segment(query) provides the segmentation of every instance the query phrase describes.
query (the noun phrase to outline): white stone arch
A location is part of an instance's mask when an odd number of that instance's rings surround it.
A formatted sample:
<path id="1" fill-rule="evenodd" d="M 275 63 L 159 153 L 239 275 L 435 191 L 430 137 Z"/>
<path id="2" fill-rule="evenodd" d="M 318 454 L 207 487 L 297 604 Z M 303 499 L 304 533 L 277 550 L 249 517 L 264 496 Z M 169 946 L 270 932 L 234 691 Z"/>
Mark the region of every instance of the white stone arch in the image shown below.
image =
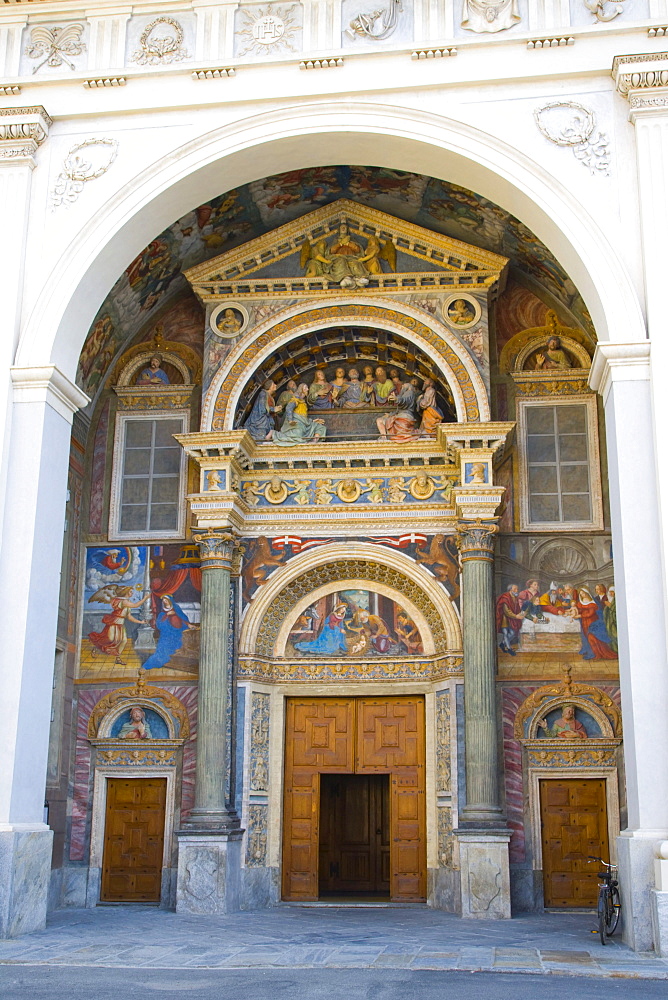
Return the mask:
<path id="1" fill-rule="evenodd" d="M 270 342 L 257 351 L 241 373 L 234 373 L 235 385 L 228 402 L 225 430 L 231 430 L 238 401 L 250 376 L 270 355 L 283 345 L 315 330 L 341 326 L 344 320 L 338 319 L 324 320 L 318 316 L 321 305 L 310 302 L 295 305 L 274 315 L 241 338 L 216 374 L 206 394 L 202 408 L 201 431 L 212 430 L 215 403 L 220 389 L 246 350 L 260 337 L 287 319 L 304 314 L 303 322 L 285 335 Z M 329 297 L 326 305 L 369 305 L 384 307 L 395 313 L 418 320 L 439 336 L 455 354 L 464 367 L 474 387 L 481 421 L 490 421 L 490 405 L 484 382 L 470 352 L 436 317 L 405 303 L 373 295 L 365 296 L 344 296 Z M 393 331 L 405 339 L 412 339 L 444 375 L 453 393 L 458 421 L 466 421 L 466 406 L 460 384 L 454 371 L 435 347 L 418 334 L 392 319 L 381 321 L 357 317 L 350 322 L 359 327 L 382 328 Z"/>
<path id="2" fill-rule="evenodd" d="M 80 351 L 97 309 L 125 266 L 157 234 L 194 206 L 230 189 L 265 175 L 267 162 L 275 173 L 301 167 L 346 162 L 391 167 L 441 178 L 473 190 L 516 215 L 551 251 L 577 285 L 591 314 L 600 340 L 626 342 L 645 339 L 645 328 L 638 297 L 625 264 L 580 200 L 545 168 L 510 144 L 468 125 L 410 108 L 345 101 L 286 107 L 239 120 L 198 137 L 162 157 L 117 191 L 80 229 L 46 277 L 23 330 L 15 358 L 18 368 L 54 363 L 73 380 Z"/>
<path id="3" fill-rule="evenodd" d="M 421 589 L 440 617 L 445 633 L 449 651 L 457 652 L 462 649 L 461 625 L 456 607 L 449 598 L 445 589 L 425 567 L 417 564 L 408 556 L 392 550 L 385 546 L 368 543 L 347 541 L 328 544 L 292 558 L 283 566 L 275 570 L 266 582 L 254 594 L 244 616 L 240 632 L 239 645 L 239 655 L 252 655 L 255 651 L 255 640 L 264 618 L 274 600 L 296 580 L 308 571 L 341 560 L 361 559 L 365 562 L 393 568 L 416 584 Z"/>

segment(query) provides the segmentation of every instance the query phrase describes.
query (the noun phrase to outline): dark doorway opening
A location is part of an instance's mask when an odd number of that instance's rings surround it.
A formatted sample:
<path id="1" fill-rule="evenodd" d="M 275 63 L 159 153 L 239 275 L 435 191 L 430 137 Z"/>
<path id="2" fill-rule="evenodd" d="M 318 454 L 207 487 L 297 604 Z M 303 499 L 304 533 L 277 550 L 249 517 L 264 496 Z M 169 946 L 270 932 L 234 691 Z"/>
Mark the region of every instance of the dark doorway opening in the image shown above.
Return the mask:
<path id="1" fill-rule="evenodd" d="M 320 898 L 343 897 L 373 898 L 381 900 L 390 899 L 390 774 L 355 775 L 351 774 L 320 774 L 319 892 Z"/>

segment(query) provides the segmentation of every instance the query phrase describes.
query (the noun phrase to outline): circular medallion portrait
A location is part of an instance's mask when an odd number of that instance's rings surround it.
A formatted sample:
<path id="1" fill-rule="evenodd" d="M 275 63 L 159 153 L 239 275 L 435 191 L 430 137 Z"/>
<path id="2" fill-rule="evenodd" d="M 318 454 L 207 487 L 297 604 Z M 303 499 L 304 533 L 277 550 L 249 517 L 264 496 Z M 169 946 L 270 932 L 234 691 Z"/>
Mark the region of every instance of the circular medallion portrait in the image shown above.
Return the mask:
<path id="1" fill-rule="evenodd" d="M 457 293 L 447 298 L 443 305 L 443 316 L 448 325 L 458 330 L 467 329 L 475 324 L 480 319 L 482 310 L 480 305 L 471 295 Z"/>
<path id="2" fill-rule="evenodd" d="M 215 335 L 224 339 L 231 339 L 240 335 L 247 325 L 249 320 L 248 312 L 244 306 L 235 302 L 225 302 L 215 308 L 210 317 L 210 328 Z"/>

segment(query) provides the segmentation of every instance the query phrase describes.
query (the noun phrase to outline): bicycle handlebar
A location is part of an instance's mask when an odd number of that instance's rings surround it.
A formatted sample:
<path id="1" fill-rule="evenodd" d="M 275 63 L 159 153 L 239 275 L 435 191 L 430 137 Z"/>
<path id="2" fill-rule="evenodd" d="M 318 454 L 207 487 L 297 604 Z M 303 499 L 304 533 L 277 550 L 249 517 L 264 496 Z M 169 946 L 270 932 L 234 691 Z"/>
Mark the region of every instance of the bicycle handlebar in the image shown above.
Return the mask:
<path id="1" fill-rule="evenodd" d="M 597 861 L 604 865 L 607 868 L 612 870 L 617 868 L 617 866 L 610 863 L 604 861 L 602 858 L 594 856 L 588 856 L 588 861 Z"/>

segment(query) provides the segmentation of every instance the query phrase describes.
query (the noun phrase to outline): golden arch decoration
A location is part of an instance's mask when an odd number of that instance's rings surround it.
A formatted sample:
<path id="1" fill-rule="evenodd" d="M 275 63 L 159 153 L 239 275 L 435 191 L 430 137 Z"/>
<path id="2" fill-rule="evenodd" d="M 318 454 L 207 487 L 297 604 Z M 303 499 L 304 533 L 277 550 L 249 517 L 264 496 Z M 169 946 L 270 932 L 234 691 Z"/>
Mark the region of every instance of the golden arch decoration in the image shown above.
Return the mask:
<path id="1" fill-rule="evenodd" d="M 306 325 L 333 326 L 348 322 L 389 328 L 429 348 L 429 354 L 447 378 L 454 395 L 459 421 L 464 422 L 476 422 L 489 419 L 489 405 L 483 381 L 465 347 L 458 344 L 461 356 L 448 341 L 445 328 L 442 335 L 418 318 L 415 309 L 409 313 L 384 305 L 350 302 L 303 310 L 277 323 L 260 334 L 249 334 L 245 347 L 232 363 L 222 367 L 210 389 L 203 406 L 202 429 L 218 431 L 232 428 L 236 403 L 240 390 L 239 386 L 246 381 L 267 349 L 297 336 Z"/>
<path id="2" fill-rule="evenodd" d="M 162 716 L 168 727 L 172 739 L 186 740 L 191 735 L 187 711 L 182 702 L 170 692 L 162 688 L 148 686 L 140 673 L 134 687 L 125 687 L 114 689 L 103 696 L 94 707 L 88 721 L 87 734 L 89 738 L 107 736 L 116 717 L 123 711 L 132 705 L 138 705 L 155 710 Z"/>
<path id="3" fill-rule="evenodd" d="M 538 722 L 550 711 L 565 704 L 573 704 L 587 712 L 598 722 L 604 738 L 621 737 L 622 733 L 621 713 L 619 707 L 607 694 L 596 687 L 571 681 L 571 667 L 564 669 L 564 681 L 542 686 L 537 689 L 522 703 L 515 716 L 514 735 L 518 741 L 537 738 Z"/>
<path id="4" fill-rule="evenodd" d="M 286 620 L 296 613 L 300 601 L 327 584 L 351 580 L 387 587 L 419 611 L 431 636 L 435 653 L 461 650 L 461 630 L 457 612 L 443 586 L 424 568 L 416 565 L 409 557 L 368 543 L 335 543 L 291 560 L 286 566 L 274 572 L 268 581 L 254 597 L 243 621 L 240 639 L 241 655 L 258 655 L 272 657 L 278 645 L 279 636 Z"/>

